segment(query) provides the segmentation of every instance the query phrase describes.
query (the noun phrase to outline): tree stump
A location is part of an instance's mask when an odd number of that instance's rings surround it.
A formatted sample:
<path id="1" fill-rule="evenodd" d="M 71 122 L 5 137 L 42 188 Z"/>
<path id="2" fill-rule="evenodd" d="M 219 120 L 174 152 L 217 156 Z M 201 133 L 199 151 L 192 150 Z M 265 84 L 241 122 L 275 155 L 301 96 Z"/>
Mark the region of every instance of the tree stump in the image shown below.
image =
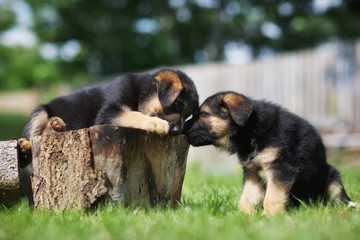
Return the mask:
<path id="1" fill-rule="evenodd" d="M 79 130 L 40 136 L 31 139 L 33 158 L 33 171 L 32 184 L 35 207 L 40 207 L 64 209 L 69 207 L 82 208 L 92 207 L 106 198 L 113 201 L 122 203 L 126 206 L 137 206 L 141 205 L 152 206 L 159 204 L 164 205 L 169 203 L 175 204 L 180 200 L 185 171 L 189 145 L 184 136 L 162 136 L 141 130 L 104 125 Z"/>
<path id="2" fill-rule="evenodd" d="M 31 138 L 32 152 L 33 175 L 32 180 L 33 198 L 35 208 L 42 207 L 49 209 L 54 208 L 62 210 L 69 208 L 77 208 L 79 209 L 92 207 L 96 201 L 106 194 L 105 179 L 102 172 L 94 170 L 92 166 L 91 150 L 88 129 L 75 130 L 62 133 L 55 133 Z"/>
<path id="3" fill-rule="evenodd" d="M 180 200 L 183 181 L 184 179 L 189 145 L 184 135 L 176 136 L 166 135 L 162 136 L 155 133 L 150 133 L 139 129 L 125 128 L 110 126 L 95 126 L 90 128 L 90 138 L 92 143 L 92 147 L 95 169 L 100 169 L 105 172 L 108 178 L 109 197 L 114 201 L 119 201 L 123 203 L 127 206 L 134 205 L 143 205 L 153 206 L 157 204 L 163 205 L 170 204 L 175 205 Z"/>
<path id="4" fill-rule="evenodd" d="M 18 157 L 17 140 L 13 140 L 11 141 L 0 141 L 0 206 L 4 206 L 9 207 L 13 205 L 19 201 L 20 197 L 20 183 L 19 176 Z"/>

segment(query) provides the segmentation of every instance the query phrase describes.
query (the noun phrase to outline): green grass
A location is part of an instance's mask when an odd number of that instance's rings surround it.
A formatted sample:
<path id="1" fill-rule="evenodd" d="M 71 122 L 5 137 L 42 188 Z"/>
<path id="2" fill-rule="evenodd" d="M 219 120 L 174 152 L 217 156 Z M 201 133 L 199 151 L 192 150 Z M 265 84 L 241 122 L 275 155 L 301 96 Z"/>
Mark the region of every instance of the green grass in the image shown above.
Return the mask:
<path id="1" fill-rule="evenodd" d="M 5 113 L 0 113 L 0 141 L 3 140 L 9 140 L 15 137 L 20 138 L 23 131 L 23 129 L 26 123 L 28 116 L 19 114 Z"/>
<path id="2" fill-rule="evenodd" d="M 218 176 L 210 175 L 194 165 L 188 168 L 183 189 L 182 202 L 180 206 L 176 208 L 143 210 L 144 209 L 127 209 L 109 204 L 104 208 L 83 213 L 72 210 L 63 212 L 40 210 L 30 210 L 25 201 L 10 209 L 0 210 L 0 239 L 94 239 L 98 240 L 115 239 L 218 239 L 265 239 L 269 240 L 290 239 L 359 239 L 360 233 L 360 216 L 359 207 L 349 208 L 343 207 L 339 208 L 314 204 L 313 206 L 303 206 L 298 209 L 292 209 L 286 213 L 268 217 L 262 215 L 261 210 L 250 216 L 238 212 L 236 205 L 241 193 L 241 174 L 237 174 Z M 343 166 L 339 168 L 343 175 L 343 179 L 349 195 L 358 203 L 360 199 L 360 166 Z"/>

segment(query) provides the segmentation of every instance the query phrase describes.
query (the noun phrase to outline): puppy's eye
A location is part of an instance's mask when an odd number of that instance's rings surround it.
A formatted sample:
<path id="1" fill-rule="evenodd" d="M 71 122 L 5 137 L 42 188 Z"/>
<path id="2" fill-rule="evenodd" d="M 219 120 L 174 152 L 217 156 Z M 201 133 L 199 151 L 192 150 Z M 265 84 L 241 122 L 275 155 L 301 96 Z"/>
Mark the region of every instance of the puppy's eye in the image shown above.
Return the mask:
<path id="1" fill-rule="evenodd" d="M 229 110 L 225 107 L 221 107 L 220 109 L 222 113 L 227 113 L 228 111 Z"/>
<path id="2" fill-rule="evenodd" d="M 204 111 L 200 111 L 200 116 L 203 117 L 210 116 L 210 113 Z"/>
<path id="3" fill-rule="evenodd" d="M 173 104 L 173 108 L 175 112 L 181 112 L 183 110 L 184 104 L 181 100 L 176 100 Z"/>

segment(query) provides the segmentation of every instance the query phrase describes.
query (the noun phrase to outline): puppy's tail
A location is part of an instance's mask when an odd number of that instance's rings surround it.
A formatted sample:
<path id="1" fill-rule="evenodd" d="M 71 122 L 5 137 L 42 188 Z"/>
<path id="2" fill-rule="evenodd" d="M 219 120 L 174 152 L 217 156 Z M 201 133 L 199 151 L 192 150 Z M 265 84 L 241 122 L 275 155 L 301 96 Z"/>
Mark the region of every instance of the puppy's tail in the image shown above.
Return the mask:
<path id="1" fill-rule="evenodd" d="M 346 204 L 349 206 L 355 206 L 355 203 L 351 201 L 350 197 L 348 196 L 342 183 L 341 177 L 339 172 L 332 166 L 330 164 L 329 168 L 329 172 L 327 181 L 326 194 L 326 195 L 329 200 L 330 201 L 335 203 L 336 204 Z"/>
<path id="2" fill-rule="evenodd" d="M 23 138 L 30 139 L 30 137 L 37 136 L 41 135 L 47 124 L 49 120 L 49 111 L 46 105 L 40 105 L 33 110 L 25 126 L 22 136 Z"/>

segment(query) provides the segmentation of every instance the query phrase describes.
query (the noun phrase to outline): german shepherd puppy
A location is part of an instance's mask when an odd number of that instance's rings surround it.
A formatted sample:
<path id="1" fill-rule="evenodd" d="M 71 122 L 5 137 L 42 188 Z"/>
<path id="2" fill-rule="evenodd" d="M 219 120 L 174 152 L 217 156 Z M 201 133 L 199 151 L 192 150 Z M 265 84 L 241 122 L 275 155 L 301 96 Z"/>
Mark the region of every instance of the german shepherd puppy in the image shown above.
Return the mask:
<path id="1" fill-rule="evenodd" d="M 198 95 L 193 81 L 184 73 L 178 70 L 165 69 L 155 72 L 133 73 L 126 74 L 118 78 L 111 82 L 81 89 L 69 95 L 60 97 L 55 99 L 48 104 L 42 105 L 33 110 L 25 127 L 22 138 L 18 140 L 21 154 L 20 159 L 20 163 L 21 167 L 25 167 L 31 160 L 31 147 L 28 139 L 32 137 L 57 131 L 74 130 L 89 127 L 95 125 L 108 124 L 126 127 L 136 128 L 161 134 L 177 134 L 181 133 L 186 119 L 193 113 L 194 109 L 198 108 Z"/>
<path id="2" fill-rule="evenodd" d="M 325 149 L 320 136 L 307 121 L 289 112 L 277 105 L 263 101 L 258 101 L 234 92 L 220 92 L 206 99 L 192 119 L 187 122 L 184 130 L 190 143 L 194 146 L 212 145 L 225 150 L 231 154 L 237 153 L 244 171 L 243 190 L 239 203 L 240 211 L 250 214 L 254 211 L 257 205 L 263 203 L 264 213 L 271 214 L 284 211 L 290 202 L 299 204 L 298 200 L 307 202 L 311 199 L 333 200 L 337 203 L 344 203 L 353 204 L 345 191 L 338 171 L 327 163 Z M 265 184 L 259 173 L 262 169 L 266 183 Z"/>

